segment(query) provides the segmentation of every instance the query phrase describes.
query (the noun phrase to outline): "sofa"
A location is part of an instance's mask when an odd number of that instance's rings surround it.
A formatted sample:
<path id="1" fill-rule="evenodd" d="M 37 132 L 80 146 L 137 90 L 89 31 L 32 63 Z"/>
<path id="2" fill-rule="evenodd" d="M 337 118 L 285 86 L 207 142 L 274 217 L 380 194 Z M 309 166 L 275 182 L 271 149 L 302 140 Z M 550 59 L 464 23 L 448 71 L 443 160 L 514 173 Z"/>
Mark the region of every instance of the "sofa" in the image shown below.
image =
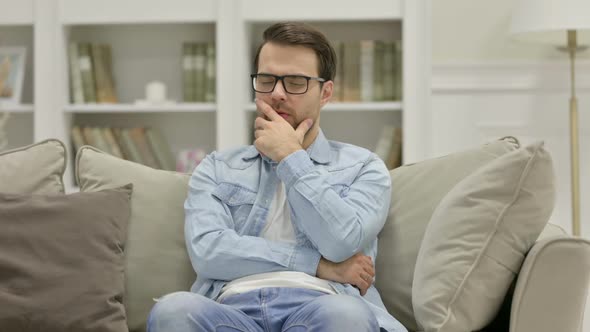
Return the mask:
<path id="1" fill-rule="evenodd" d="M 515 138 L 507 137 L 448 155 L 402 166 L 391 171 L 392 197 L 389 216 L 380 234 L 375 282 L 388 311 L 411 331 L 440 332 L 502 331 L 521 332 L 577 332 L 581 329 L 590 271 L 590 241 L 569 236 L 560 228 L 548 223 L 555 201 L 554 173 L 551 157 L 540 141 L 522 148 Z M 80 148 L 73 163 L 68 160 L 66 147 L 59 140 L 50 139 L 0 154 L 0 331 L 144 331 L 148 313 L 158 297 L 171 292 L 189 289 L 196 276 L 197 267 L 192 266 L 185 249 L 183 205 L 190 175 L 156 169 L 117 158 L 90 146 Z M 64 194 L 63 175 L 68 164 L 74 167 L 80 193 Z"/>

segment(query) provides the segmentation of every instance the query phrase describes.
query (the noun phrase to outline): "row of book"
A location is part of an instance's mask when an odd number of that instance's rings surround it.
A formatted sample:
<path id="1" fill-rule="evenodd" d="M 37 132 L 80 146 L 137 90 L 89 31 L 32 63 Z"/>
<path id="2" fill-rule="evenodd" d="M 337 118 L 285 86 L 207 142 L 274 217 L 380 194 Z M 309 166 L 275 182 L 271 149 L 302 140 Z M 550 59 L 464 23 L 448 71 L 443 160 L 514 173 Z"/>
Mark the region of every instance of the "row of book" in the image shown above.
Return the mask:
<path id="1" fill-rule="evenodd" d="M 403 134 L 402 128 L 391 125 L 385 125 L 382 130 L 374 152 L 384 161 L 388 169 L 393 169 L 402 165 L 402 156 Z"/>
<path id="2" fill-rule="evenodd" d="M 402 41 L 360 40 L 362 41 L 337 41 L 333 43 L 338 59 L 338 65 L 332 101 L 356 102 L 361 101 L 365 102 L 378 101 L 397 101 L 402 100 Z"/>
<path id="3" fill-rule="evenodd" d="M 183 91 L 183 102 L 214 102 L 216 93 L 216 63 L 215 44 L 212 42 L 185 42 L 182 46 L 182 69 Z"/>
<path id="4" fill-rule="evenodd" d="M 68 50 L 71 102 L 76 104 L 87 103 L 117 103 L 117 98 L 113 73 L 111 45 L 82 42 L 70 42 Z"/>
<path id="5" fill-rule="evenodd" d="M 76 151 L 83 145 L 90 145 L 100 150 L 117 157 L 146 165 L 154 168 L 168 170 L 176 170 L 176 162 L 173 154 L 169 146 L 160 132 L 152 128 L 139 127 L 133 128 L 121 128 L 81 126 L 73 126 L 71 129 L 71 135 L 73 144 Z"/>
<path id="6" fill-rule="evenodd" d="M 207 155 L 207 151 L 201 148 L 187 149 L 183 149 L 178 152 L 175 157 L 169 145 L 160 131 L 154 128 L 146 127 L 123 128 L 111 127 L 81 126 L 74 126 L 71 130 L 71 135 L 73 144 L 76 151 L 81 147 L 85 145 L 89 145 L 117 157 L 148 166 L 153 168 L 187 173 L 191 173 Z"/>

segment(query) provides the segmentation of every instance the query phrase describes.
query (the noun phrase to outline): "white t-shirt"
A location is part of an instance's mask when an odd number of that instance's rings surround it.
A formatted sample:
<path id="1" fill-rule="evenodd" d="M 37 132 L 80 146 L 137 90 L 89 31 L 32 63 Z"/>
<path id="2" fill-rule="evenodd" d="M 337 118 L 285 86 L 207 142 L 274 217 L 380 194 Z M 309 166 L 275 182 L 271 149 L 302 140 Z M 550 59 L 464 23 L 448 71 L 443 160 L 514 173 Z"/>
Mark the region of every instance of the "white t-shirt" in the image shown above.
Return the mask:
<path id="1" fill-rule="evenodd" d="M 221 301 L 224 298 L 231 295 L 238 294 L 266 287 L 290 287 L 311 289 L 331 294 L 336 294 L 328 281 L 307 274 L 303 272 L 291 271 L 281 271 L 279 272 L 270 272 L 251 275 L 236 279 L 226 284 L 222 289 L 217 301 Z M 296 243 L 293 226 L 291 222 L 290 211 L 286 195 L 284 184 L 280 181 L 270 206 L 266 225 L 262 232 L 262 237 L 268 240 L 277 242 Z"/>

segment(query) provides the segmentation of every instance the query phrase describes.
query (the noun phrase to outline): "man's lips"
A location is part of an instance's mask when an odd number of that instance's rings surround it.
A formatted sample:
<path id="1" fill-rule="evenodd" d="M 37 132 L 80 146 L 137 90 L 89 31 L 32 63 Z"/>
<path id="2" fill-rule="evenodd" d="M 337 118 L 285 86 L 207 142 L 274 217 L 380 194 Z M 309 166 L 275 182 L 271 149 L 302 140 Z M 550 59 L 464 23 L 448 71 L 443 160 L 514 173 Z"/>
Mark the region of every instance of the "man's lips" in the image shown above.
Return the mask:
<path id="1" fill-rule="evenodd" d="M 285 119 L 287 119 L 290 115 L 287 113 L 281 112 L 277 112 L 279 115 Z"/>

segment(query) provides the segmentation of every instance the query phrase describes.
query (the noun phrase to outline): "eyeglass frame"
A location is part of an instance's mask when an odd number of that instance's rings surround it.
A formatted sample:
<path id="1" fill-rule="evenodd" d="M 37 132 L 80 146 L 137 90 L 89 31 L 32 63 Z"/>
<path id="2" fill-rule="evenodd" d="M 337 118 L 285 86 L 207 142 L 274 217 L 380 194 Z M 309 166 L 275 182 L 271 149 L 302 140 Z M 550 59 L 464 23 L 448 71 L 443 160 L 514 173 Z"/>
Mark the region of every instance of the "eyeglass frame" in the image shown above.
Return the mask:
<path id="1" fill-rule="evenodd" d="M 272 93 L 276 87 L 276 86 L 280 80 L 286 93 L 296 95 L 301 95 L 306 93 L 309 89 L 309 81 L 314 80 L 320 82 L 320 84 L 327 82 L 329 80 L 319 77 L 312 77 L 304 75 L 278 75 L 263 73 L 259 73 L 255 74 L 251 74 L 250 76 L 252 80 L 252 87 L 255 92 L 260 93 Z M 296 93 L 289 92 L 285 85 L 284 79 L 289 77 L 306 78 L 306 88 L 304 92 Z M 273 77 L 275 80 L 274 85 L 270 91 L 263 92 L 256 90 L 255 85 L 255 81 L 260 74 L 260 76 Z"/>

